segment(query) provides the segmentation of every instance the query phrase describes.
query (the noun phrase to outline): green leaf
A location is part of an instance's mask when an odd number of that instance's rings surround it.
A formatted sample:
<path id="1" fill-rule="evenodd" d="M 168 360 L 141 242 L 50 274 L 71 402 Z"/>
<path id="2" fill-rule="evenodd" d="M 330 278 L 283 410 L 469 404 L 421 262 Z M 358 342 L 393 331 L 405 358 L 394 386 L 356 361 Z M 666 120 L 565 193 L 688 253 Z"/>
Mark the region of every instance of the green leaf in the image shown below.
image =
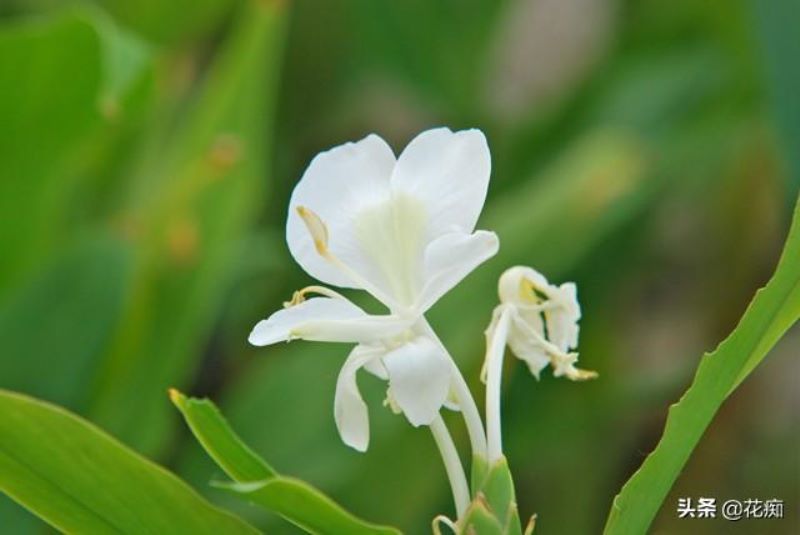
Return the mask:
<path id="1" fill-rule="evenodd" d="M 27 284 L 16 289 L 0 307 L 0 370 L 0 387 L 24 392 L 73 409 L 82 409 L 86 402 L 86 383 L 93 375 L 95 366 L 104 352 L 120 314 L 130 258 L 128 248 L 120 241 L 103 236 L 85 240 L 60 257 Z"/>
<path id="2" fill-rule="evenodd" d="M 96 0 L 119 20 L 139 33 L 151 39 L 166 43 L 173 43 L 199 37 L 215 29 L 236 4 L 235 0 L 171 0 L 167 2 L 156 0 L 141 0 L 134 2 L 123 0 Z"/>
<path id="3" fill-rule="evenodd" d="M 229 284 L 239 243 L 246 235 L 264 200 L 264 175 L 278 69 L 281 62 L 285 8 L 283 3 L 248 1 L 243 3 L 226 41 L 218 51 L 195 100 L 177 121 L 181 127 L 161 141 L 153 164 L 137 170 L 122 220 L 133 222 L 137 229 L 134 246 L 138 254 L 125 316 L 97 382 L 90 413 L 94 419 L 141 451 L 154 452 L 163 446 L 171 425 L 169 409 L 158 401 L 169 386 L 185 384 L 192 377 Z"/>
<path id="4" fill-rule="evenodd" d="M 790 183 L 788 189 L 791 198 L 800 188 L 800 132 L 800 107 L 797 100 L 797 88 L 800 84 L 800 63 L 796 60 L 800 52 L 800 39 L 796 31 L 797 12 L 800 7 L 798 0 L 778 0 L 770 2 L 750 0 L 750 4 L 757 37 L 760 41 L 761 49 L 764 59 L 765 80 L 772 104 L 772 113 L 782 138 L 781 145 L 789 164 Z"/>
<path id="5" fill-rule="evenodd" d="M 214 483 L 215 487 L 222 488 L 276 513 L 310 533 L 333 535 L 343 533 L 358 535 L 396 535 L 400 532 L 394 528 L 371 524 L 357 518 L 316 489 L 299 480 L 279 475 L 264 461 L 240 440 L 211 400 L 188 398 L 172 388 L 169 397 L 181 412 L 193 433 L 204 448 L 220 467 L 233 479 L 236 483 Z"/>
<path id="6" fill-rule="evenodd" d="M 319 491 L 303 481 L 283 476 L 276 476 L 265 481 L 240 483 L 214 483 L 215 487 L 227 490 L 258 505 L 281 515 L 309 533 L 324 535 L 346 534 L 351 535 L 397 535 L 401 532 L 394 528 L 369 524 L 355 517 Z"/>
<path id="7" fill-rule="evenodd" d="M 16 393 L 0 389 L 0 489 L 58 529 L 73 533 L 122 533 L 251 534 L 259 532 L 231 515 L 215 508 L 174 475 L 136 454 L 91 424 L 60 408 Z"/>
<path id="8" fill-rule="evenodd" d="M 169 394 L 173 403 L 180 411 L 193 433 L 205 450 L 224 471 L 236 481 L 259 481 L 271 478 L 277 475 L 274 469 L 255 453 L 237 436 L 214 403 L 207 399 L 188 398 L 175 389 L 170 389 Z"/>
<path id="9" fill-rule="evenodd" d="M 784 250 L 775 272 L 766 286 L 757 292 L 734 331 L 711 353 L 702 358 L 692 384 L 679 401 L 670 408 L 663 436 L 654 450 L 625 485 L 614 501 L 605 529 L 606 535 L 637 534 L 646 532 L 672 485 L 719 408 L 734 389 L 764 358 L 768 352 L 781 337 L 800 317 L 800 201 L 795 206 L 794 217 Z"/>
<path id="10" fill-rule="evenodd" d="M 69 209 L 73 208 L 75 188 L 84 177 L 79 171 L 87 155 L 83 151 L 91 150 L 112 127 L 109 106 L 119 111 L 135 83 L 144 76 L 149 66 L 147 50 L 141 43 L 121 32 L 94 10 L 76 9 L 51 17 L 0 23 L 0 117 L 4 118 L 0 134 L 0 213 L 15 224 L 0 225 L 0 249 L 5 255 L 0 267 L 0 294 L 19 281 L 53 249 L 61 245 L 67 225 L 63 224 Z M 125 62 L 115 61 L 122 57 L 128 58 Z"/>

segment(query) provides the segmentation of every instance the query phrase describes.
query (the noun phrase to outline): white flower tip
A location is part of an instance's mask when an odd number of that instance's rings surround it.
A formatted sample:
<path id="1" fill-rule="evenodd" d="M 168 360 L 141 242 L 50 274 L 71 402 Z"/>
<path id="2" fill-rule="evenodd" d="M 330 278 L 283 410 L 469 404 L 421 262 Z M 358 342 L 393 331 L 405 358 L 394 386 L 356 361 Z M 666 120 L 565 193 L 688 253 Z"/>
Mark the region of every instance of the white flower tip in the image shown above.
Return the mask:
<path id="1" fill-rule="evenodd" d="M 475 232 L 475 236 L 479 236 L 483 245 L 487 251 L 488 256 L 494 256 L 499 250 L 499 237 L 494 231 L 479 230 Z"/>
<path id="2" fill-rule="evenodd" d="M 258 346 L 267 346 L 278 342 L 287 340 L 286 332 L 281 332 L 268 320 L 261 320 L 254 327 L 248 337 L 248 341 L 251 345 Z"/>
<path id="3" fill-rule="evenodd" d="M 356 435 L 351 436 L 349 435 L 343 435 L 342 439 L 345 444 L 359 452 L 363 453 L 367 451 L 368 447 L 369 439 L 367 435 L 367 437 Z"/>
<path id="4" fill-rule="evenodd" d="M 296 211 L 303 221 L 307 229 L 313 240 L 315 248 L 320 255 L 325 256 L 328 251 L 328 233 L 327 228 L 324 223 L 318 215 L 310 209 L 304 206 L 297 206 Z"/>

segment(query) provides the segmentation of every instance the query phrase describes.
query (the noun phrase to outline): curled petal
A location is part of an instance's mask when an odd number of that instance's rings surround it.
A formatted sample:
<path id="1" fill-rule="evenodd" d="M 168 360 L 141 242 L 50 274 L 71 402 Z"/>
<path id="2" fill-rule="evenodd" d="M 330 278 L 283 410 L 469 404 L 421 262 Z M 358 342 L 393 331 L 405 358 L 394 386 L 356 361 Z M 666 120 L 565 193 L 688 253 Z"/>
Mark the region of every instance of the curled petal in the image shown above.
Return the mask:
<path id="1" fill-rule="evenodd" d="M 500 302 L 516 305 L 520 316 L 527 321 L 528 325 L 563 352 L 577 347 L 581 312 L 577 297 L 577 290 L 574 283 L 565 283 L 560 286 L 551 285 L 542 274 L 530 267 L 518 266 L 506 270 L 500 278 L 499 287 Z"/>
<path id="2" fill-rule="evenodd" d="M 382 359 L 388 373 L 392 399 L 403 412 L 413 426 L 428 425 L 435 419 L 448 396 L 451 378 L 451 371 L 449 359 L 434 342 L 427 337 L 421 336 L 409 341 L 386 354 Z"/>
<path id="3" fill-rule="evenodd" d="M 335 342 L 371 342 L 395 335 L 408 327 L 408 321 L 390 315 L 380 316 L 369 315 L 346 299 L 315 297 L 276 312 L 266 319 L 259 322 L 252 331 L 248 340 L 253 345 L 262 346 L 299 338 L 305 340 Z"/>
<path id="4" fill-rule="evenodd" d="M 574 283 L 563 283 L 557 288 L 553 286 L 552 298 L 557 307 L 544 312 L 546 318 L 548 322 L 548 336 L 551 342 L 564 351 L 577 347 L 578 343 L 579 327 L 578 322 L 581 316 L 581 312 L 577 297 L 577 289 Z"/>
<path id="5" fill-rule="evenodd" d="M 541 319 L 535 317 L 527 320 L 519 315 L 515 313 L 512 318 L 512 323 L 508 340 L 508 345 L 514 355 L 525 362 L 533 376 L 539 379 L 541 372 L 550 362 L 550 357 L 548 351 L 538 338 L 531 335 L 531 331 L 538 327 L 530 325 L 530 320 L 537 321 L 541 324 Z"/>
<path id="6" fill-rule="evenodd" d="M 474 229 L 486 197 L 491 167 L 491 159 L 486 139 L 482 132 L 476 129 L 453 132 L 447 128 L 436 128 L 421 133 L 411 141 L 399 157 L 391 179 L 392 190 L 424 201 L 431 219 L 428 223 L 427 242 L 443 233 L 454 230 L 470 233 Z"/>
<path id="7" fill-rule="evenodd" d="M 359 451 L 366 451 L 369 440 L 369 427 L 368 410 L 358 388 L 356 377 L 358 370 L 372 362 L 380 355 L 381 351 L 362 345 L 357 345 L 351 352 L 341 369 L 337 380 L 334 403 L 334 415 L 337 428 L 344 443 Z"/>
<path id="8" fill-rule="evenodd" d="M 425 251 L 424 262 L 425 284 L 421 293 L 418 309 L 423 312 L 432 306 L 439 298 L 456 285 L 474 269 L 497 253 L 499 246 L 499 241 L 496 233 L 480 230 L 471 234 L 456 232 L 444 234 L 429 244 Z"/>
<path id="9" fill-rule="evenodd" d="M 393 152 L 383 139 L 374 133 L 357 142 L 344 144 L 317 155 L 312 161 L 292 193 L 288 214 L 286 238 L 291 254 L 306 272 L 316 279 L 335 286 L 356 288 L 360 286 L 320 255 L 306 225 L 297 209 L 302 206 L 312 211 L 325 226 L 329 241 L 327 245 L 331 252 L 360 273 L 374 269 L 361 250 L 356 233 L 354 219 L 362 209 L 386 201 L 390 196 L 390 177 L 396 161 Z"/>

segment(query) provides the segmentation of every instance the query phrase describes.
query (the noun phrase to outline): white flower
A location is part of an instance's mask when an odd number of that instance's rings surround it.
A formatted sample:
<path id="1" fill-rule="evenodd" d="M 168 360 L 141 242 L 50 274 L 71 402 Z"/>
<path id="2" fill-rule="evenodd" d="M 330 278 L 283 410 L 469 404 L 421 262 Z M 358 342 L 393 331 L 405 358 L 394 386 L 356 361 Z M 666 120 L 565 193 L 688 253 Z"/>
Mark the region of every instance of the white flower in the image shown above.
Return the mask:
<path id="1" fill-rule="evenodd" d="M 532 374 L 538 379 L 541 371 L 550 363 L 556 377 L 565 376 L 572 380 L 583 380 L 595 378 L 597 374 L 591 371 L 582 370 L 575 367 L 578 355 L 570 350 L 577 348 L 579 328 L 578 324 L 581 314 L 574 283 L 567 283 L 557 286 L 549 284 L 545 277 L 532 268 L 517 266 L 506 270 L 500 277 L 498 291 L 501 303 L 495 308 L 490 325 L 486 331 L 487 346 L 486 357 L 481 377 L 486 384 L 487 450 L 489 463 L 502 458 L 500 392 L 503 358 L 506 344 L 517 357 L 526 362 Z"/>
<path id="2" fill-rule="evenodd" d="M 291 195 L 286 237 L 292 255 L 305 271 L 320 281 L 334 286 L 364 289 L 388 307 L 387 315 L 371 316 L 334 291 L 314 286 L 299 292 L 286 308 L 257 323 L 248 340 L 257 346 L 295 339 L 357 343 L 340 372 L 336 390 L 335 417 L 343 441 L 356 449 L 365 450 L 368 442 L 368 412 L 356 385 L 356 372 L 362 368 L 389 381 L 390 399 L 415 426 L 430 424 L 446 401 L 450 388 L 452 364 L 443 347 L 429 336 L 419 320 L 427 309 L 475 268 L 498 251 L 498 241 L 495 233 L 473 230 L 485 200 L 490 172 L 490 156 L 484 135 L 478 130 L 452 132 L 444 127 L 423 132 L 413 139 L 397 159 L 384 140 L 373 134 L 357 142 L 344 144 L 315 156 Z M 305 299 L 307 292 L 325 296 Z"/>
<path id="3" fill-rule="evenodd" d="M 564 376 L 573 380 L 583 380 L 597 377 L 594 372 L 577 369 L 575 365 L 578 355 L 570 350 L 577 348 L 581 313 L 575 284 L 570 282 L 559 286 L 551 285 L 543 275 L 529 267 L 518 266 L 507 269 L 500 277 L 498 289 L 501 304 L 496 308 L 491 325 L 487 331 L 487 337 L 492 338 L 502 314 L 509 314 L 507 343 L 512 352 L 527 364 L 532 374 L 537 378 L 545 367 L 550 364 L 556 377 Z"/>

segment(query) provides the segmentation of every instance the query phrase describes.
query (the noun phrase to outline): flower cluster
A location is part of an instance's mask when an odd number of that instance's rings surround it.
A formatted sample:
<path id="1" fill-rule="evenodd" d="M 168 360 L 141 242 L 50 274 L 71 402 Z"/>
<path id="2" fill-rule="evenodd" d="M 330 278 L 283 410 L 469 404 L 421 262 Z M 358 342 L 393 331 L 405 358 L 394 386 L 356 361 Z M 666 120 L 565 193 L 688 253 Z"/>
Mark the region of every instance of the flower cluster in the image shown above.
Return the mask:
<path id="1" fill-rule="evenodd" d="M 537 378 L 544 367 L 551 364 L 555 375 L 577 380 L 594 377 L 594 373 L 576 369 L 579 310 L 574 283 L 553 286 L 533 268 L 515 267 L 504 272 L 499 281 L 499 302 L 487 332 L 487 355 L 482 376 L 487 383 L 487 434 L 473 399 L 456 364 L 423 316 L 438 299 L 499 250 L 498 238 L 492 231 L 474 230 L 486 198 L 491 167 L 490 153 L 484 135 L 478 130 L 453 131 L 441 127 L 420 133 L 397 157 L 385 141 L 375 134 L 325 151 L 314 158 L 296 186 L 290 200 L 286 237 L 291 255 L 309 275 L 330 286 L 365 290 L 386 307 L 385 314 L 371 315 L 331 288 L 313 285 L 297 291 L 285 307 L 257 324 L 248 338 L 253 345 L 263 346 L 297 339 L 355 344 L 338 375 L 334 404 L 335 422 L 345 444 L 364 452 L 369 442 L 369 414 L 356 382 L 357 372 L 362 369 L 388 382 L 387 401 L 414 426 L 429 425 L 444 458 L 460 517 L 470 500 L 462 466 L 439 413 L 444 405 L 462 412 L 470 436 L 473 454 L 490 460 L 503 457 L 500 445 L 500 377 L 505 346 L 525 362 Z"/>

